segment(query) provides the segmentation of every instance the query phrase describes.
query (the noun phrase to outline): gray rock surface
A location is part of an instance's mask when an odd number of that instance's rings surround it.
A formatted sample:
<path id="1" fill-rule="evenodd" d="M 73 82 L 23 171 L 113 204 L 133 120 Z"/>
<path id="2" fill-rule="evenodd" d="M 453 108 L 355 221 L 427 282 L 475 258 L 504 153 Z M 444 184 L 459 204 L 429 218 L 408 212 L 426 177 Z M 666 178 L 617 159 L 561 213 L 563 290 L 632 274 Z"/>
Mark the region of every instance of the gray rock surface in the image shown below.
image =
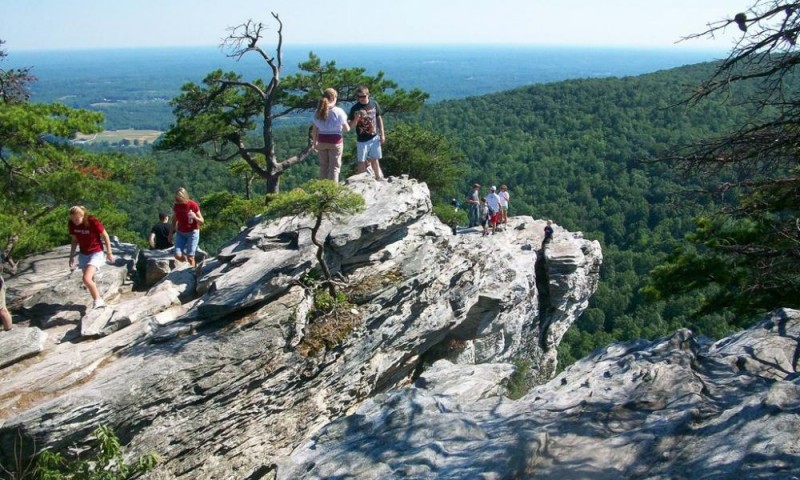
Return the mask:
<path id="1" fill-rule="evenodd" d="M 128 301 L 123 297 L 112 303 L 113 314 L 96 338 L 55 344 L 38 356 L 0 370 L 0 411 L 7 412 L 0 430 L 0 459 L 8 459 L 13 438 L 36 439 L 37 445 L 60 449 L 83 442 L 98 424 L 113 427 L 133 455 L 154 450 L 162 460 L 151 478 L 261 478 L 274 473 L 277 463 L 322 426 L 356 408 L 368 398 L 408 383 L 415 373 L 442 359 L 469 364 L 484 383 L 469 388 L 491 397 L 503 389 L 489 381 L 476 363 L 496 364 L 491 375 L 508 376 L 512 368 L 500 363 L 525 358 L 532 366 L 531 384 L 550 378 L 556 366 L 556 343 L 586 305 L 597 284 L 602 257 L 598 243 L 560 229 L 552 249 L 544 256 L 539 249 L 545 223 L 528 217 L 511 218 L 507 230 L 486 238 L 477 230 L 464 229 L 456 236 L 432 215 L 427 187 L 412 180 L 395 178 L 380 183 L 362 175 L 347 180 L 350 187 L 366 197 L 367 211 L 339 222 L 325 221 L 320 236 L 326 240 L 328 264 L 346 280 L 354 304 L 348 307 L 349 331 L 339 342 L 315 351 L 311 346 L 315 330 L 329 319 L 312 317 L 313 291 L 306 285 L 316 263 L 306 218 L 286 218 L 252 225 L 198 269 L 174 269 L 144 295 Z M 64 296 L 62 308 L 69 309 L 68 297 Z M 452 379 L 452 390 L 458 390 L 458 379 Z"/>
<path id="2" fill-rule="evenodd" d="M 360 174 L 347 182 L 367 200 L 366 212 L 322 226 L 330 266 L 345 280 L 352 303 L 340 315 L 347 323 L 336 325 L 329 316 L 314 317 L 313 273 L 316 263 L 305 217 L 254 223 L 198 268 L 173 267 L 146 292 L 127 292 L 110 282 L 105 293 L 109 314 L 81 336 L 68 325 L 57 326 L 39 354 L 7 363 L 0 371 L 0 459 L 7 466 L 19 450 L 81 448 L 97 425 L 111 426 L 125 445 L 130 459 L 145 452 L 156 452 L 161 462 L 146 479 L 450 478 L 686 478 L 793 478 L 798 468 L 798 348 L 800 313 L 787 310 L 776 312 L 759 326 L 711 345 L 683 330 L 659 341 L 611 345 L 556 376 L 556 347 L 596 290 L 602 256 L 598 244 L 555 226 L 555 239 L 542 250 L 544 222 L 528 217 L 512 217 L 505 231 L 483 238 L 477 229 L 461 229 L 457 235 L 431 215 L 427 187 L 412 180 L 394 178 L 384 184 Z M 59 283 L 75 283 L 65 270 L 67 251 L 57 250 L 28 260 L 24 273 L 8 280 L 12 308 L 22 308 L 33 323 L 44 324 L 72 309 L 79 318 L 89 300 L 85 290 L 59 290 Z M 321 327 L 340 334 L 339 339 L 317 349 L 312 347 Z M 511 385 L 537 385 L 518 401 L 505 397 Z M 518 379 L 510 360 L 524 360 L 532 366 L 530 377 Z"/>
<path id="3" fill-rule="evenodd" d="M 31 328 L 17 327 L 9 331 L 0 332 L 0 367 L 4 367 L 29 357 L 34 356 L 41 352 L 44 348 L 47 337 L 46 333 L 35 327 Z"/>
<path id="4" fill-rule="evenodd" d="M 444 479 L 568 478 L 573 479 L 796 479 L 800 473 L 800 382 L 798 356 L 800 333 L 800 311 L 778 310 L 752 329 L 710 345 L 699 342 L 686 330 L 656 341 L 612 345 L 575 364 L 548 383 L 537 387 L 515 402 L 503 396 L 502 386 L 509 373 L 495 365 L 454 365 L 441 360 L 421 375 L 414 386 L 371 398 L 352 414 L 328 424 L 277 466 L 277 479 L 357 478 L 362 480 L 395 478 Z"/>
<path id="5" fill-rule="evenodd" d="M 69 323 L 77 323 L 89 309 L 93 300 L 82 282 L 82 274 L 80 270 L 70 271 L 68 267 L 70 245 L 65 245 L 39 255 L 28 257 L 22 260 L 17 273 L 7 279 L 7 301 L 11 306 L 22 305 L 21 311 L 24 316 L 32 320 L 39 326 L 46 329 L 58 325 Z M 134 245 L 121 243 L 112 238 L 112 250 L 115 256 L 115 265 L 103 265 L 95 275 L 95 281 L 102 297 L 107 301 L 115 301 L 119 299 L 121 288 L 126 281 L 140 250 Z"/>

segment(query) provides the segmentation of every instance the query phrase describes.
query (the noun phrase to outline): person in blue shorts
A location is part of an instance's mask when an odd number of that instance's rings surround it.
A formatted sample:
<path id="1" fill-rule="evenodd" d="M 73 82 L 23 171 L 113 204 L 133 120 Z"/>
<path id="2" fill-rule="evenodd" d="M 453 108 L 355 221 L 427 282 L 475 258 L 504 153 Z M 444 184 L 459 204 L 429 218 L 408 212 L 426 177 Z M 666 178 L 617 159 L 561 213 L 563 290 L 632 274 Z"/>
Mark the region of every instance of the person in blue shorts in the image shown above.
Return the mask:
<path id="1" fill-rule="evenodd" d="M 169 236 L 169 240 L 174 242 L 174 256 L 176 260 L 188 262 L 190 266 L 195 267 L 195 255 L 199 242 L 199 227 L 204 223 L 204 219 L 200 211 L 199 205 L 195 201 L 190 199 L 189 195 L 186 189 L 182 187 L 176 191 L 175 198 L 175 202 L 173 206 L 173 216 L 172 227 Z"/>
<path id="2" fill-rule="evenodd" d="M 371 171 L 376 180 L 384 180 L 379 161 L 383 157 L 381 148 L 385 140 L 384 126 L 382 119 L 382 110 L 378 103 L 369 97 L 369 89 L 365 86 L 360 86 L 357 91 L 357 102 L 351 107 L 348 117 L 350 128 L 355 129 L 357 136 L 357 153 L 356 157 L 358 173 Z"/>

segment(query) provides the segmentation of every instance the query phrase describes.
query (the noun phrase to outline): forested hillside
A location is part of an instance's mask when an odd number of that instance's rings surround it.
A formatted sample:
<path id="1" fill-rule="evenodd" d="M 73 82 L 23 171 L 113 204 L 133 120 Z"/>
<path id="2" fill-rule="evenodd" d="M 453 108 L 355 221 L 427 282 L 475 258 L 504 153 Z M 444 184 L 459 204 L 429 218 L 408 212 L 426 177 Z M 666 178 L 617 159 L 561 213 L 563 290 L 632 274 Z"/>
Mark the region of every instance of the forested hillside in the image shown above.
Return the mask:
<path id="1" fill-rule="evenodd" d="M 600 287 L 587 311 L 565 339 L 562 358 L 566 363 L 614 339 L 653 337 L 687 325 L 715 337 L 730 329 L 722 316 L 691 320 L 687 315 L 690 299 L 667 303 L 646 303 L 639 291 L 648 272 L 666 256 L 692 225 L 695 212 L 683 200 L 683 187 L 689 187 L 663 163 L 648 163 L 680 145 L 733 130 L 752 114 L 731 99 L 714 101 L 695 106 L 679 105 L 711 70 L 711 64 L 703 64 L 629 78 L 577 80 L 534 86 L 497 94 L 441 103 L 424 109 L 418 120 L 426 127 L 442 133 L 465 152 L 472 165 L 463 187 L 477 180 L 482 186 L 507 184 L 511 193 L 511 215 L 524 214 L 539 218 L 548 218 L 572 231 L 583 231 L 586 237 L 601 241 L 605 257 Z"/>

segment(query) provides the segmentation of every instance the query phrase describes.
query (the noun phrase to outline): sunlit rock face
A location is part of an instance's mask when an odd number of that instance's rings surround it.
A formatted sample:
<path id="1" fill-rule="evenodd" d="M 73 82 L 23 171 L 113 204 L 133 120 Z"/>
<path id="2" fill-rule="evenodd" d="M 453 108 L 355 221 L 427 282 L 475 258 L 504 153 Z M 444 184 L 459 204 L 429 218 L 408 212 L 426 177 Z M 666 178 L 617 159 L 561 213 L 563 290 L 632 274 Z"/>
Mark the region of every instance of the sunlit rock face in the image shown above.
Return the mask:
<path id="1" fill-rule="evenodd" d="M 127 288 L 135 259 L 105 270 L 121 278 L 121 284 L 108 283 L 101 289 L 109 304 L 100 311 L 88 309 L 89 300 L 78 274 L 61 269 L 34 280 L 30 271 L 10 279 L 12 301 L 24 304 L 32 298 L 47 298 L 47 319 L 26 306 L 25 319 L 50 335 L 39 353 L 9 363 L 0 373 L 0 411 L 5 419 L 0 432 L 0 455 L 13 459 L 15 443 L 58 449 L 86 443 L 96 426 L 109 425 L 119 436 L 131 456 L 152 451 L 162 459 L 151 478 L 268 478 L 279 473 L 279 463 L 290 469 L 290 454 L 328 423 L 422 381 L 467 396 L 501 399 L 514 361 L 531 367 L 524 382 L 531 386 L 551 379 L 556 367 L 556 349 L 565 331 L 586 307 L 597 285 L 602 257 L 599 244 L 555 226 L 554 240 L 543 247 L 544 221 L 512 216 L 503 231 L 484 237 L 479 229 L 459 228 L 456 234 L 432 215 L 428 186 L 404 177 L 381 183 L 363 175 L 348 178 L 347 185 L 366 199 L 366 210 L 353 216 L 325 221 L 318 237 L 325 243 L 325 257 L 341 289 L 349 293 L 348 330 L 337 341 L 314 350 L 308 347 L 315 328 L 331 318 L 313 316 L 314 290 L 307 279 L 317 266 L 316 248 L 310 236 L 311 219 L 302 216 L 255 222 L 197 268 L 158 264 L 158 274 L 135 273 L 159 282 L 142 292 Z M 63 309 L 74 313 L 49 323 L 50 315 Z M 72 286 L 69 294 L 53 294 L 68 281 Z M 36 294 L 21 286 L 36 284 Z"/>

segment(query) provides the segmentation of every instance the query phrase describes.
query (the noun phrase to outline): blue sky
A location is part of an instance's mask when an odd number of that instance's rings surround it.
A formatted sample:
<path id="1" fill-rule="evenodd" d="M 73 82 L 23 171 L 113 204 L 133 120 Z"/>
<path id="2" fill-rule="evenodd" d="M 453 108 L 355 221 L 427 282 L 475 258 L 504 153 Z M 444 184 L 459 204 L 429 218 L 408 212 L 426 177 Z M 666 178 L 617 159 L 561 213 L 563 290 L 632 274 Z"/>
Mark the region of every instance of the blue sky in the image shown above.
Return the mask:
<path id="1" fill-rule="evenodd" d="M 754 1 L 726 0 L 345 0 L 323 2 L 315 0 L 4 0 L 0 9 L 0 39 L 6 40 L 6 51 L 94 48 L 218 45 L 230 27 L 251 19 L 268 24 L 273 35 L 270 11 L 278 12 L 284 23 L 284 38 L 287 43 L 316 45 L 327 44 L 515 44 L 715 48 L 730 49 L 738 33 L 734 28 L 715 40 L 697 40 L 675 44 L 682 37 L 705 30 L 708 23 L 732 16 L 748 8 Z"/>

